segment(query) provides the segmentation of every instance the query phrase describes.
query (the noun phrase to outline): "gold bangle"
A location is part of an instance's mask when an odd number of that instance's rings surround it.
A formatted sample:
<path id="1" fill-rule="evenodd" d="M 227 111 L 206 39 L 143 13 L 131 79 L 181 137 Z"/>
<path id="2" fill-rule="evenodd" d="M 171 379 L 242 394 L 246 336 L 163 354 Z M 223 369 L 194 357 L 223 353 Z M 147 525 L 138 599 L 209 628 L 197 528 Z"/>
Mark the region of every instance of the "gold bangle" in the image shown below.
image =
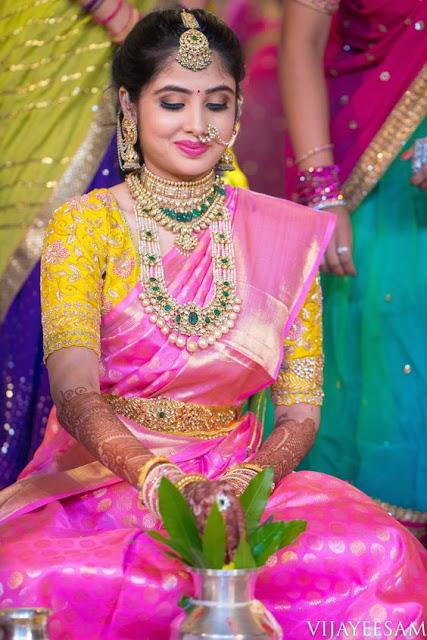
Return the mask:
<path id="1" fill-rule="evenodd" d="M 186 486 L 191 483 L 201 481 L 207 481 L 206 477 L 200 474 L 189 474 L 187 475 L 186 475 L 175 483 L 175 487 L 180 491 Z"/>
<path id="2" fill-rule="evenodd" d="M 153 467 L 158 464 L 163 463 L 170 463 L 169 459 L 163 456 L 154 456 L 147 461 L 143 466 L 140 472 L 139 472 L 137 485 L 139 489 L 142 489 L 148 474 Z"/>
<path id="3" fill-rule="evenodd" d="M 253 471 L 257 473 L 262 472 L 263 468 L 257 465 L 250 463 L 243 463 L 239 465 L 235 465 L 229 469 L 224 473 L 224 477 L 228 475 L 233 473 L 234 471 L 245 470 L 245 469 Z"/>
<path id="4" fill-rule="evenodd" d="M 264 469 L 264 468 L 258 465 L 251 463 L 243 463 L 241 466 L 241 468 L 249 469 L 254 471 L 258 473 L 262 472 Z"/>

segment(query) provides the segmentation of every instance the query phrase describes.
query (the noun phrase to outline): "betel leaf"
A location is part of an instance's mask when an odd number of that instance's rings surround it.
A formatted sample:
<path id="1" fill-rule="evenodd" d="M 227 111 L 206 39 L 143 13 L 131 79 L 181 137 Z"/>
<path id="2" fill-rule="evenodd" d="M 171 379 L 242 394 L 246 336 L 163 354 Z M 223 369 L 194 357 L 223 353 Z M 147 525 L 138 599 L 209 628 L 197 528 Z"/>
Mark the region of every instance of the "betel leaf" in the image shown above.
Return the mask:
<path id="1" fill-rule="evenodd" d="M 284 522 L 269 522 L 261 525 L 254 530 L 249 537 L 250 546 L 257 566 L 263 566 L 269 557 L 279 549 L 284 529 Z"/>
<path id="2" fill-rule="evenodd" d="M 289 544 L 299 536 L 306 528 L 306 522 L 297 520 L 286 522 L 282 521 L 276 522 L 265 522 L 254 530 L 249 538 L 250 546 L 257 566 L 261 566 L 265 564 L 270 556 Z"/>
<path id="3" fill-rule="evenodd" d="M 251 549 L 248 542 L 245 538 L 241 538 L 239 544 L 234 553 L 233 560 L 235 569 L 247 569 L 256 568 L 256 563 L 254 558 L 251 552 Z"/>
<path id="4" fill-rule="evenodd" d="M 240 502 L 245 513 L 247 530 L 250 535 L 257 525 L 263 513 L 272 490 L 273 476 L 273 469 L 268 467 L 254 477 L 250 482 L 245 490 L 240 497 Z"/>
<path id="5" fill-rule="evenodd" d="M 159 542 L 172 549 L 178 554 L 180 560 L 191 566 L 197 566 L 194 561 L 193 554 L 183 545 L 175 539 L 167 538 L 165 537 L 157 531 L 151 530 L 146 532 L 150 537 Z"/>
<path id="6" fill-rule="evenodd" d="M 180 492 L 167 478 L 163 477 L 160 483 L 159 492 L 159 508 L 164 527 L 168 532 L 172 540 L 177 540 L 186 550 L 188 555 L 192 556 L 196 550 L 202 552 L 202 543 L 198 532 L 196 520 L 189 505 Z"/>
<path id="7" fill-rule="evenodd" d="M 290 544 L 302 533 L 306 530 L 307 525 L 307 521 L 301 520 L 283 521 L 284 529 L 281 541 L 280 548 L 282 548 Z"/>
<path id="8" fill-rule="evenodd" d="M 217 502 L 215 501 L 208 515 L 205 526 L 202 541 L 202 549 L 207 568 L 217 569 L 221 569 L 225 562 L 226 538 L 226 531 L 223 516 L 219 510 Z"/>
<path id="9" fill-rule="evenodd" d="M 200 569 L 206 569 L 208 568 L 204 560 L 204 558 L 201 551 L 196 550 L 192 550 L 192 557 L 191 562 L 187 562 L 183 557 L 172 552 L 165 551 L 165 555 L 179 561 L 184 563 L 192 567 Z"/>

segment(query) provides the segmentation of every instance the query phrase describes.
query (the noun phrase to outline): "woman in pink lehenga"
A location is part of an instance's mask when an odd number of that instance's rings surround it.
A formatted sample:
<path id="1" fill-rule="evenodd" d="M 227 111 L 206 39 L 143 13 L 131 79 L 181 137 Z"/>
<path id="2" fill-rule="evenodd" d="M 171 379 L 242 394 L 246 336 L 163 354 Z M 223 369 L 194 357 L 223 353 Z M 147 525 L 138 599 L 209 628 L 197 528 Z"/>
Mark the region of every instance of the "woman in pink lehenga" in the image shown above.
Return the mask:
<path id="1" fill-rule="evenodd" d="M 283 175 L 284 171 L 283 143 L 284 131 L 284 120 L 280 93 L 278 89 L 278 70 L 277 66 L 282 6 L 281 0 L 233 0 L 225 4 L 224 17 L 227 23 L 236 33 L 243 47 L 247 66 L 246 77 L 242 87 L 245 97 L 245 107 L 241 119 L 242 133 L 234 146 L 240 164 L 248 179 L 251 188 L 273 196 L 284 197 Z"/>
<path id="2" fill-rule="evenodd" d="M 242 67 L 239 44 L 227 27 L 205 12 L 167 11 L 148 15 L 133 29 L 115 58 L 113 73 L 121 104 L 119 153 L 126 182 L 68 202 L 56 212 L 49 226 L 43 254 L 42 289 L 45 350 L 56 410 L 52 412 L 44 442 L 18 482 L 1 493 L 0 561 L 1 607 L 44 606 L 52 608 L 51 637 L 56 640 L 84 637 L 103 640 L 167 638 L 180 594 L 192 592 L 191 577 L 181 564 L 165 556 L 145 531 L 162 527 L 157 516 L 157 488 L 162 475 L 175 482 L 195 507 L 200 524 L 205 520 L 205 506 L 221 492 L 230 499 L 225 515 L 230 548 L 236 545 L 242 525 L 237 495 L 259 467 L 273 466 L 276 485 L 266 511 L 284 519 L 301 518 L 308 520 L 307 531 L 290 547 L 274 556 L 259 576 L 258 595 L 276 615 L 288 639 L 299 640 L 315 637 L 366 637 L 367 631 L 404 637 L 422 625 L 427 609 L 425 553 L 418 541 L 367 497 L 342 481 L 314 472 L 291 473 L 313 442 L 319 420 L 322 368 L 319 289 L 315 273 L 334 227 L 333 215 L 314 212 L 289 202 L 238 189 L 225 190 L 213 172 L 235 127 Z M 275 381 L 276 423 L 272 435 L 262 444 L 261 426 L 253 413 L 240 414 L 245 398 Z"/>

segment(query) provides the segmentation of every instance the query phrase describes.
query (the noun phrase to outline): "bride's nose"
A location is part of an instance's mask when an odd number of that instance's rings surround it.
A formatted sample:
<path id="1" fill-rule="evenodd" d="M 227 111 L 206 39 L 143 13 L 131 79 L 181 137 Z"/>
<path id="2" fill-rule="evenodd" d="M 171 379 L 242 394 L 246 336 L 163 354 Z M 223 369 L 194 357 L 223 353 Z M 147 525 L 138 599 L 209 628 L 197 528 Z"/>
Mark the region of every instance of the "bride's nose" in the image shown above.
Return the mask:
<path id="1" fill-rule="evenodd" d="M 202 104 L 194 103 L 187 108 L 186 113 L 186 119 L 184 124 L 184 128 L 186 132 L 192 134 L 196 138 L 201 135 L 206 134 L 208 122 L 205 110 Z"/>

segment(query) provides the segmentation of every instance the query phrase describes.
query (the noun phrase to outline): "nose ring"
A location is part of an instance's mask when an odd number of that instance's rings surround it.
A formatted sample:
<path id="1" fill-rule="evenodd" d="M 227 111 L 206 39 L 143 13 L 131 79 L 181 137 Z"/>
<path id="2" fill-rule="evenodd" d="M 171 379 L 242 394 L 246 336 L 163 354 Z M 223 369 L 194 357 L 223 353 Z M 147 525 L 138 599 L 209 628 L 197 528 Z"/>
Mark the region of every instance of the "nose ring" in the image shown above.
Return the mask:
<path id="1" fill-rule="evenodd" d="M 237 134 L 236 130 L 233 131 L 233 135 L 227 142 L 220 137 L 218 127 L 210 123 L 209 123 L 207 127 L 207 136 L 201 135 L 197 136 L 199 141 L 203 144 L 208 144 L 216 139 L 219 143 L 225 146 L 230 146 L 234 141 Z"/>

